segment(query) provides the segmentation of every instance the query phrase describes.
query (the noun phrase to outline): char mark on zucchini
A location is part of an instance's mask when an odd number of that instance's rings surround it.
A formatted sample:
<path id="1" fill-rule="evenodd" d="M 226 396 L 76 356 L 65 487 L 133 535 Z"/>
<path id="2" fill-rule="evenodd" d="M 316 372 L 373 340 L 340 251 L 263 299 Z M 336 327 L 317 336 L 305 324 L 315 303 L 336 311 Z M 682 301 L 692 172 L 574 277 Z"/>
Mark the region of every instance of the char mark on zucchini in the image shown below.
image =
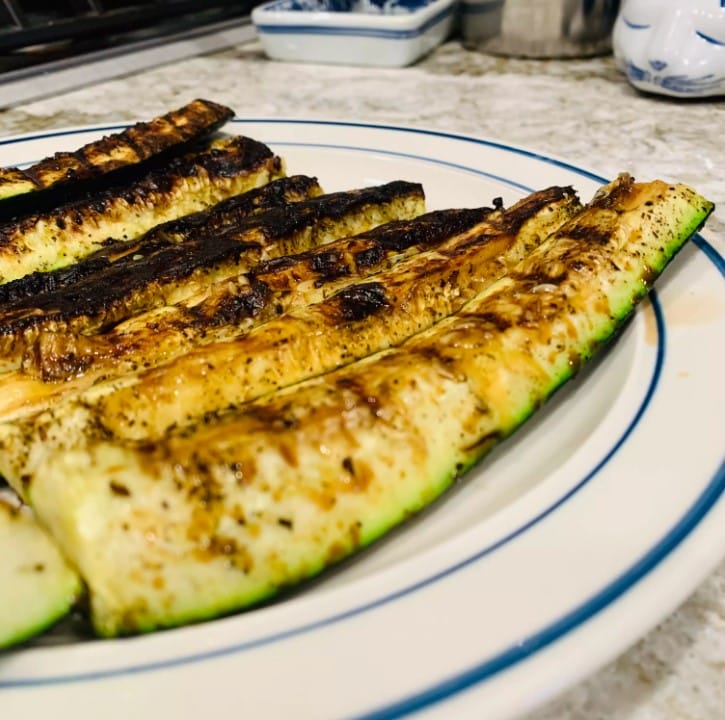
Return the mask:
<path id="1" fill-rule="evenodd" d="M 265 144 L 239 136 L 211 141 L 202 148 L 173 159 L 161 168 L 150 171 L 135 182 L 110 188 L 54 208 L 50 211 L 32 214 L 17 220 L 0 224 L 0 283 L 5 283 L 33 272 L 44 272 L 67 266 L 103 247 L 110 237 L 119 240 L 133 240 L 158 224 L 205 209 L 226 198 L 259 186 L 284 175 L 283 162 Z"/>
<path id="2" fill-rule="evenodd" d="M 18 279 L 0 285 L 0 307 L 8 306 L 25 298 L 32 298 L 51 293 L 78 283 L 106 270 L 124 257 L 158 249 L 172 243 L 180 243 L 198 232 L 220 232 L 239 223 L 250 216 L 290 202 L 295 202 L 323 194 L 316 178 L 298 175 L 274 180 L 269 183 L 223 200 L 207 209 L 159 224 L 134 241 L 120 240 L 106 241 L 101 249 L 69 266 L 46 272 L 35 272 Z"/>
<path id="3" fill-rule="evenodd" d="M 438 210 L 414 218 L 389 222 L 363 234 L 292 256 L 286 256 L 262 262 L 251 271 L 252 276 L 268 285 L 275 291 L 293 291 L 301 282 L 315 282 L 319 287 L 333 280 L 365 275 L 385 268 L 387 262 L 396 263 L 408 253 L 435 246 L 481 222 L 494 211 L 488 207 Z"/>
<path id="4" fill-rule="evenodd" d="M 264 259 L 308 249 L 356 231 L 363 231 L 394 218 L 409 216 L 421 212 L 423 200 L 422 188 L 419 184 L 397 181 L 381 186 L 320 196 L 279 208 L 273 208 L 216 232 L 207 233 L 203 227 L 180 243 L 159 238 L 141 247 L 138 253 L 125 253 L 111 265 L 77 283 L 63 287 L 54 292 L 23 299 L 4 308 L 0 314 L 0 345 L 7 368 L 17 363 L 42 330 L 91 333 L 151 308 L 178 303 L 215 282 L 236 277 Z M 67 374 L 65 365 L 60 373 Z"/>
<path id="5" fill-rule="evenodd" d="M 173 154 L 179 154 L 215 131 L 233 117 L 234 113 L 230 108 L 205 100 L 197 99 L 178 109 L 147 122 L 139 122 L 120 132 L 105 136 L 71 152 L 59 152 L 26 168 L 0 168 L 0 217 L 7 219 L 38 207 L 69 200 L 100 184 L 132 180 L 133 176 L 148 169 L 150 164 L 169 160 Z"/>

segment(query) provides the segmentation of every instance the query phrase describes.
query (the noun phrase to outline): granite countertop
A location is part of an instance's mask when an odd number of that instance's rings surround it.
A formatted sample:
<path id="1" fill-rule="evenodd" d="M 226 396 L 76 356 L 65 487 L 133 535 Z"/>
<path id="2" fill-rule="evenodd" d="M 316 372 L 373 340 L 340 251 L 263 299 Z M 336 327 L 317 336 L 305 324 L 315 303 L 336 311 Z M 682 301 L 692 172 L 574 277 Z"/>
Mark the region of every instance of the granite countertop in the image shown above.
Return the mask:
<path id="1" fill-rule="evenodd" d="M 537 61 L 494 58 L 468 51 L 451 41 L 412 68 L 397 70 L 282 64 L 267 61 L 255 42 L 211 56 L 196 58 L 0 112 L 0 136 L 72 125 L 151 117 L 200 95 L 229 104 L 241 115 L 264 117 L 298 117 L 380 121 L 482 135 L 560 155 L 609 177 L 624 169 L 643 179 L 658 177 L 690 183 L 721 207 L 707 225 L 711 236 L 725 237 L 725 141 L 725 102 L 680 102 L 640 95 L 623 80 L 611 58 L 564 61 Z M 685 604 L 627 652 L 587 680 L 529 716 L 528 720 L 716 720 L 725 717 L 725 562 L 695 592 Z"/>

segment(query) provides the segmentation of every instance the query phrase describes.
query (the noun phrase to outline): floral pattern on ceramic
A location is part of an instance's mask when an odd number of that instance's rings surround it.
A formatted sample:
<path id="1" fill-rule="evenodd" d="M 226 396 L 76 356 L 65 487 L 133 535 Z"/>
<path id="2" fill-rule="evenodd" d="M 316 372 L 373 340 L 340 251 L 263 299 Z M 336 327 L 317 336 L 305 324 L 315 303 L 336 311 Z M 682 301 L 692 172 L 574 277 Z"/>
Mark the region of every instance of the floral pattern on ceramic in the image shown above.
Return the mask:
<path id="1" fill-rule="evenodd" d="M 678 97 L 695 97 L 725 95 L 725 0 L 625 0 L 613 30 L 613 46 L 615 57 L 631 83 L 640 90 Z"/>
<path id="2" fill-rule="evenodd" d="M 282 0 L 272 6 L 275 9 L 288 11 L 339 12 L 347 12 L 377 14 L 401 14 L 414 12 L 429 5 L 433 0 Z"/>

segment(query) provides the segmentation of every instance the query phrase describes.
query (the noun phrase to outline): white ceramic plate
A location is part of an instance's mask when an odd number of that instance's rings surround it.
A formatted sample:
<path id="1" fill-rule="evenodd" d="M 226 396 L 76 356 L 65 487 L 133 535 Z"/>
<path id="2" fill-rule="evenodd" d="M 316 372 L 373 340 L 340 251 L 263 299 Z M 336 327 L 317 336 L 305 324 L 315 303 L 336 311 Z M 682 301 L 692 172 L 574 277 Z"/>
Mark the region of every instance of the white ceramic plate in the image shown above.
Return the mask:
<path id="1" fill-rule="evenodd" d="M 681 252 L 616 341 L 527 424 L 430 509 L 363 554 L 283 600 L 234 617 L 144 637 L 112 641 L 32 646 L 0 656 L 0 704 L 4 717 L 111 720 L 148 717 L 389 718 L 416 712 L 433 717 L 505 718 L 517 715 L 586 675 L 624 649 L 684 599 L 725 554 L 725 486 L 722 360 L 725 347 L 725 266 L 722 239 L 710 243 L 698 236 Z M 317 174 L 327 191 L 402 178 L 424 182 L 430 208 L 487 204 L 497 195 L 509 203 L 531 189 L 570 183 L 588 200 L 601 179 L 568 163 L 525 150 L 483 140 L 421 130 L 332 122 L 240 119 L 234 128 L 268 143 L 287 158 L 289 172 Z M 16 164 L 75 147 L 111 127 L 51 133 L 1 141 L 0 163 Z"/>

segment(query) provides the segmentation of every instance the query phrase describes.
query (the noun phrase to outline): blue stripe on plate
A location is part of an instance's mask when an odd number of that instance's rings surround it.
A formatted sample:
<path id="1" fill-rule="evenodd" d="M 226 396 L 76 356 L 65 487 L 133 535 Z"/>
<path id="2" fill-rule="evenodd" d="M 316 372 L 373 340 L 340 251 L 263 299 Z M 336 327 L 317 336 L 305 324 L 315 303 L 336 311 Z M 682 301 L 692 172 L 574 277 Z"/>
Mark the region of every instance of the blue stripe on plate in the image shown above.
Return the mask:
<path id="1" fill-rule="evenodd" d="M 356 720 L 386 720 L 405 716 L 441 701 L 469 688 L 522 661 L 560 639 L 590 619 L 624 594 L 651 571 L 686 539 L 725 492 L 725 461 L 723 461 L 704 491 L 663 538 L 626 570 L 601 590 L 571 611 L 549 625 L 496 655 L 481 661 L 466 670 L 395 702 L 359 716 Z M 622 438 L 593 472 L 591 476 L 610 459 L 637 423 L 655 391 L 664 356 L 658 352 L 658 367 L 648 390 L 648 396 Z M 658 331 L 658 342 L 664 340 L 666 327 L 660 304 L 652 299 Z M 587 477 L 555 505 L 558 507 L 592 477 Z"/>
<path id="2" fill-rule="evenodd" d="M 263 34 L 274 35 L 290 34 L 301 35 L 332 36 L 376 38 L 394 40 L 404 40 L 418 37 L 451 15 L 454 7 L 450 6 L 441 10 L 419 26 L 404 30 L 388 28 L 358 27 L 331 26 L 308 24 L 290 24 L 284 25 L 278 24 L 270 25 L 259 22 L 255 24 L 257 31 Z"/>
<path id="3" fill-rule="evenodd" d="M 367 719 L 400 717 L 438 702 L 520 662 L 578 627 L 626 592 L 672 552 L 697 526 L 725 491 L 725 463 L 724 461 L 701 495 L 676 524 L 653 548 L 634 563 L 629 569 L 575 609 L 515 646 L 495 656 L 482 660 L 467 670 L 363 716 Z M 656 358 L 652 376 L 644 397 L 635 415 L 614 445 L 584 478 L 559 499 L 532 519 L 496 542 L 436 574 L 419 582 L 371 602 L 316 622 L 253 641 L 147 664 L 140 664 L 96 672 L 35 678 L 0 679 L 0 688 L 13 688 L 87 681 L 164 669 L 238 653 L 339 622 L 401 598 L 447 577 L 487 556 L 534 526 L 565 503 L 596 476 L 624 444 L 645 414 L 659 382 L 665 357 L 666 331 L 664 319 L 657 294 L 653 290 L 650 295 L 658 332 Z M 604 178 L 563 161 L 501 143 L 442 132 L 377 125 L 328 121 L 253 120 L 235 119 L 234 123 L 301 124 L 332 125 L 379 129 L 448 138 L 487 146 L 538 160 L 599 182 L 607 182 Z M 716 250 L 698 235 L 695 243 L 725 276 L 725 262 Z M 51 133 L 21 140 L 40 139 L 65 133 Z M 487 173 L 471 168 L 464 168 L 483 175 Z M 411 156 L 426 161 L 432 160 L 423 156 Z M 514 182 L 517 187 L 527 191 L 531 190 Z"/>
<path id="4" fill-rule="evenodd" d="M 531 192 L 530 186 L 510 180 L 496 174 L 481 170 L 477 168 L 439 159 L 425 157 L 415 154 L 386 150 L 382 151 L 378 148 L 374 147 L 353 146 L 327 143 L 312 143 L 289 141 L 280 141 L 268 140 L 269 144 L 279 147 L 287 146 L 294 147 L 312 147 L 324 149 L 347 150 L 365 153 L 374 153 L 401 158 L 417 160 L 424 160 L 429 163 L 464 171 L 488 178 L 522 191 L 527 193 Z"/>
<path id="5" fill-rule="evenodd" d="M 701 235 L 697 234 L 692 238 L 692 242 L 702 250 L 719 271 L 725 279 L 725 260 L 711 244 L 704 239 Z"/>
<path id="6" fill-rule="evenodd" d="M 499 654 L 483 661 L 456 675 L 391 704 L 359 716 L 357 720 L 386 720 L 402 717 L 442 701 L 471 687 L 516 664 L 558 640 L 590 619 L 624 594 L 651 571 L 686 539 L 725 492 L 725 462 L 723 462 L 708 486 L 676 524 L 660 541 L 616 579 L 582 604 L 545 628 Z"/>
<path id="7" fill-rule="evenodd" d="M 315 120 L 235 118 L 229 122 L 236 124 L 254 124 L 258 123 L 273 125 L 279 124 L 294 125 L 315 125 L 345 127 L 380 130 L 397 133 L 414 134 L 430 137 L 438 137 L 492 148 L 534 159 L 549 165 L 561 168 L 599 183 L 609 182 L 606 178 L 563 160 L 555 158 L 530 150 L 495 141 L 442 131 L 417 128 L 410 128 L 380 124 L 357 122 Z M 426 156 L 414 156 L 419 159 L 429 161 Z M 534 191 L 529 187 L 520 185 L 528 192 Z"/>
<path id="8" fill-rule="evenodd" d="M 90 132 L 96 133 L 101 132 L 118 131 L 127 128 L 129 124 L 116 124 L 105 126 L 94 126 L 84 129 L 73 129 L 65 131 L 56 131 L 46 132 L 19 137 L 13 137 L 5 139 L 0 139 L 0 146 L 26 142 L 46 139 L 55 137 L 68 136 L 83 134 Z"/>

